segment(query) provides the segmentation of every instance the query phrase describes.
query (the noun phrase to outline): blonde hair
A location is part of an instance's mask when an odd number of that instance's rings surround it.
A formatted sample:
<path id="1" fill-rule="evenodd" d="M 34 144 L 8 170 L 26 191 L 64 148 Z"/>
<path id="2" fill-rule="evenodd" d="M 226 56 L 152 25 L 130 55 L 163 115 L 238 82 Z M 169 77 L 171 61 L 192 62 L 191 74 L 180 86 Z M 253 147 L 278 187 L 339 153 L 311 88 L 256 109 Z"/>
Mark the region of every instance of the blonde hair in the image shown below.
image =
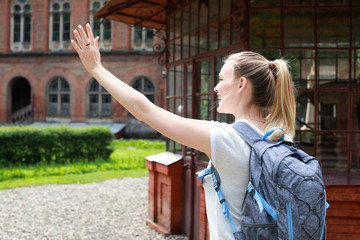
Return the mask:
<path id="1" fill-rule="evenodd" d="M 273 127 L 281 127 L 289 138 L 293 139 L 295 132 L 295 125 L 296 107 L 294 93 L 294 85 L 289 71 L 287 62 L 283 59 L 279 59 L 272 61 L 268 60 L 260 54 L 253 52 L 246 51 L 229 55 L 224 61 L 231 61 L 234 66 L 234 74 L 235 78 L 245 77 L 251 82 L 253 90 L 252 103 L 259 105 L 263 110 L 264 116 L 266 120 L 263 129 L 265 132 Z M 275 132 L 271 138 L 276 139 L 281 131 L 277 133 Z"/>

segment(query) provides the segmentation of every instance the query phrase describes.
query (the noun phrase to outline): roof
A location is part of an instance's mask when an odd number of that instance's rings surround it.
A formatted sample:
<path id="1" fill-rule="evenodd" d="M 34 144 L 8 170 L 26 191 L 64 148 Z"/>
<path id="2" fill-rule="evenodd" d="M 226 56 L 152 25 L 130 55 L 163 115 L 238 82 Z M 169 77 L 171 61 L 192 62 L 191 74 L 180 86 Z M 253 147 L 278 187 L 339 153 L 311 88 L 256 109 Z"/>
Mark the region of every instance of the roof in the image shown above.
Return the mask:
<path id="1" fill-rule="evenodd" d="M 106 5 L 93 15 L 98 18 L 103 18 L 116 21 L 134 25 L 140 25 L 146 27 L 164 30 L 166 29 L 166 12 L 167 0 L 147 0 L 143 1 L 137 0 L 110 0 Z"/>

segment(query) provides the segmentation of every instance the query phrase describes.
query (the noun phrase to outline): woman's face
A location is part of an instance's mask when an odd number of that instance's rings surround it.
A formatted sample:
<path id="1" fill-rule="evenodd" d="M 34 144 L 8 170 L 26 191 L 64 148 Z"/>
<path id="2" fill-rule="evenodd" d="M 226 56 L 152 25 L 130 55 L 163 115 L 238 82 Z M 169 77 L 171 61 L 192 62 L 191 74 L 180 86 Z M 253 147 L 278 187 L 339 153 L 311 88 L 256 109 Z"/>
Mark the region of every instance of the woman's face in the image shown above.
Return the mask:
<path id="1" fill-rule="evenodd" d="M 237 89 L 236 85 L 236 81 L 234 78 L 234 72 L 233 63 L 230 61 L 226 61 L 224 65 L 222 67 L 218 77 L 219 77 L 219 81 L 217 85 L 215 86 L 214 90 L 217 94 L 219 101 L 219 105 L 217 109 L 218 113 L 234 114 L 234 110 L 236 103 Z"/>

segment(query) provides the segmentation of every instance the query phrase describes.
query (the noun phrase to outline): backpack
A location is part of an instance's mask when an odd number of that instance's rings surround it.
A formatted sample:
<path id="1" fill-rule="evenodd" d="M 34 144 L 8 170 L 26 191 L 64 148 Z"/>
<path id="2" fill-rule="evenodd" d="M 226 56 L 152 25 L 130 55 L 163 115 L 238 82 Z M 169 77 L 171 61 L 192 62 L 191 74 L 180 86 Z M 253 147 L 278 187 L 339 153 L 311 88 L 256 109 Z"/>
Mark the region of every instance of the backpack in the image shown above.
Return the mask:
<path id="1" fill-rule="evenodd" d="M 278 142 L 270 142 L 266 140 L 277 128 L 270 129 L 264 136 L 247 123 L 239 121 L 231 125 L 251 147 L 250 162 L 250 179 L 241 212 L 241 228 L 240 232 L 235 227 L 228 209 L 225 198 L 221 190 L 221 179 L 215 167 L 211 164 L 210 168 L 203 170 L 198 176 L 203 182 L 203 177 L 211 173 L 214 184 L 224 215 L 228 219 L 236 240 L 284 239 L 321 240 L 326 239 L 326 226 L 325 222 L 326 210 L 329 206 L 326 200 L 325 187 L 323 181 L 321 167 L 319 161 L 298 148 L 295 143 L 284 141 L 284 133 Z"/>

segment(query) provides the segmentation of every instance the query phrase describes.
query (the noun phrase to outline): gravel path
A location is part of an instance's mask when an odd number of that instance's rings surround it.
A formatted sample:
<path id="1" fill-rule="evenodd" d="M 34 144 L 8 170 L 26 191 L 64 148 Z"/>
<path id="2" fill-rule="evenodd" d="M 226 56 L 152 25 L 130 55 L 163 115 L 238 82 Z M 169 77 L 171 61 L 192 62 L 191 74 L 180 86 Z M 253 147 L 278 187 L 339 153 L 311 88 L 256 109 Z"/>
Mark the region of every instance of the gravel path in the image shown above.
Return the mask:
<path id="1" fill-rule="evenodd" d="M 0 240 L 27 240 L 44 239 L 56 240 L 61 239 L 78 240 L 118 240 L 122 239 L 161 240 L 178 240 L 188 239 L 183 236 L 162 236 L 145 224 L 147 213 L 148 177 L 115 179 L 97 183 L 60 185 L 47 185 L 12 189 L 0 191 Z"/>

